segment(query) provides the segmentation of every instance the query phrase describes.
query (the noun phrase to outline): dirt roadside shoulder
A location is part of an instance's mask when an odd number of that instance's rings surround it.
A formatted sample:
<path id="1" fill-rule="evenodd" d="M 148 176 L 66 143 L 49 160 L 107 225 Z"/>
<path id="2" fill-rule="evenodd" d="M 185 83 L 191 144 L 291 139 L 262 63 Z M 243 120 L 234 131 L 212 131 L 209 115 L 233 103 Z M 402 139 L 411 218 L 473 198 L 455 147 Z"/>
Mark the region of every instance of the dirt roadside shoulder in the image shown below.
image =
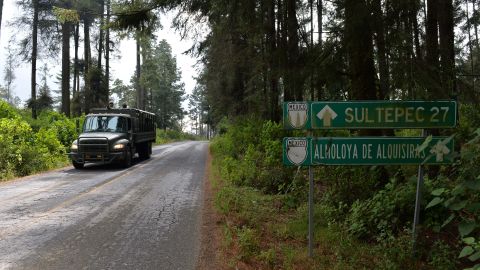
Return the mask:
<path id="1" fill-rule="evenodd" d="M 221 220 L 220 216 L 214 208 L 214 193 L 211 181 L 212 181 L 212 157 L 209 150 L 208 153 L 204 183 L 204 189 L 203 204 L 200 233 L 201 234 L 200 241 L 200 252 L 196 266 L 196 270 L 225 269 L 221 262 L 221 243 L 222 231 L 219 225 Z"/>

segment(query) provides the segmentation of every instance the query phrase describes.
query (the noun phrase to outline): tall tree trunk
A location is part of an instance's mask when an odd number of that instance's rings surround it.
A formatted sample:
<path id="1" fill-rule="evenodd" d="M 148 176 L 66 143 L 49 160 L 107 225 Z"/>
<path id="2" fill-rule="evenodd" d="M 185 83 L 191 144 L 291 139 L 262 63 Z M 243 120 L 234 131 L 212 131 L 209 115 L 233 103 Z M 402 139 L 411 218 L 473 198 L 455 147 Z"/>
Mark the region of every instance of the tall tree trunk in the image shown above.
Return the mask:
<path id="1" fill-rule="evenodd" d="M 91 56 L 90 37 L 90 23 L 91 25 L 90 19 L 86 18 L 84 22 L 84 56 L 85 74 L 87 74 L 91 65 Z"/>
<path id="2" fill-rule="evenodd" d="M 421 48 L 419 34 L 420 36 L 419 29 L 418 20 L 417 18 L 420 8 L 418 4 L 417 0 L 410 0 L 412 1 L 411 5 L 410 14 L 410 19 L 413 23 L 414 36 L 415 50 L 416 59 L 419 60 L 423 59 L 422 51 Z"/>
<path id="3" fill-rule="evenodd" d="M 441 67 L 442 67 L 441 77 L 443 92 L 442 90 L 440 98 L 449 98 L 453 95 L 456 95 L 456 91 L 455 86 L 456 82 L 455 77 L 455 63 L 454 40 L 454 29 L 453 6 L 452 0 L 439 0 L 439 22 L 440 44 Z"/>
<path id="4" fill-rule="evenodd" d="M 61 88 L 62 97 L 61 112 L 65 114 L 68 117 L 70 117 L 70 41 L 71 23 L 67 22 L 62 24 L 62 71 Z"/>
<path id="5" fill-rule="evenodd" d="M 314 41 L 314 37 L 313 10 L 313 1 L 315 0 L 309 0 L 310 10 L 310 46 L 309 50 L 312 52 L 313 52 L 314 44 L 313 39 Z M 310 90 L 311 100 L 313 101 L 315 100 L 314 81 L 315 72 L 314 71 L 314 67 L 313 62 L 310 66 Z"/>
<path id="6" fill-rule="evenodd" d="M 3 4 L 3 0 L 0 0 L 0 38 L 1 36 L 1 28 L 2 18 Z"/>
<path id="7" fill-rule="evenodd" d="M 318 30 L 318 43 L 319 53 L 323 52 L 323 36 L 322 38 L 323 32 L 323 0 L 317 0 L 317 10 Z M 317 68 L 316 76 L 317 78 L 317 100 L 321 100 L 322 98 L 322 91 L 324 83 L 323 75 L 321 71 Z"/>
<path id="8" fill-rule="evenodd" d="M 73 104 L 72 108 L 74 116 L 80 116 L 82 108 L 81 107 L 80 97 L 79 86 L 79 79 L 80 81 L 79 74 L 78 56 L 79 44 L 79 24 L 78 21 L 74 27 L 74 58 L 73 87 L 72 86 L 73 92 Z"/>
<path id="9" fill-rule="evenodd" d="M 268 83 L 269 79 L 269 71 L 268 51 L 267 47 L 268 25 L 268 5 L 267 1 L 260 1 L 260 15 L 262 26 L 262 36 L 260 40 L 261 50 L 261 59 L 262 63 L 266 63 L 262 67 L 262 78 L 261 82 L 262 86 L 262 93 L 261 102 L 267 105 L 260 108 L 263 119 L 269 119 L 271 110 L 270 108 L 269 93 Z"/>
<path id="10" fill-rule="evenodd" d="M 104 14 L 103 16 L 104 10 L 104 1 L 102 0 L 98 3 L 100 3 L 100 19 L 99 34 L 98 53 L 98 59 L 97 66 L 100 71 L 102 70 L 102 56 L 103 48 L 104 28 Z"/>
<path id="11" fill-rule="evenodd" d="M 375 40 L 377 47 L 377 56 L 379 72 L 380 90 L 377 98 L 382 100 L 387 99 L 390 92 L 389 77 L 389 68 L 387 58 L 387 52 L 385 39 L 384 20 L 384 15 L 382 11 L 381 2 L 380 0 L 373 0 L 373 14 L 375 22 L 374 26 L 376 34 L 375 36 Z"/>
<path id="12" fill-rule="evenodd" d="M 77 23 L 74 27 L 74 72 L 73 85 L 72 92 L 74 99 L 76 96 L 78 91 L 77 84 L 77 78 L 79 73 L 78 68 L 78 58 L 79 38 L 79 23 Z"/>
<path id="13" fill-rule="evenodd" d="M 109 59 L 110 53 L 110 0 L 107 0 L 107 16 L 106 20 L 107 24 L 106 34 L 105 49 L 106 52 L 105 57 L 105 66 L 106 86 L 107 96 L 110 97 L 109 81 L 110 79 L 110 63 Z"/>
<path id="14" fill-rule="evenodd" d="M 438 0 L 427 0 L 427 7 L 426 30 L 426 58 L 425 56 L 429 76 L 429 80 L 426 85 L 428 91 L 427 96 L 429 98 L 436 98 L 438 92 L 441 92 L 441 85 L 438 83 L 440 79 L 439 76 L 439 60 L 438 37 Z"/>
<path id="15" fill-rule="evenodd" d="M 349 71 L 351 83 L 350 95 L 353 100 L 377 100 L 375 84 L 375 70 L 373 58 L 373 51 L 372 32 L 370 28 L 371 22 L 370 20 L 371 16 L 367 4 L 365 0 L 345 0 L 345 40 L 349 63 Z M 359 135 L 379 135 L 382 133 L 377 130 L 360 130 Z"/>
<path id="16" fill-rule="evenodd" d="M 267 14 L 267 35 L 266 39 L 267 47 L 266 45 L 269 68 L 269 76 L 270 92 L 269 96 L 270 106 L 270 119 L 274 121 L 280 121 L 280 116 L 278 102 L 279 104 L 278 79 L 278 67 L 276 55 L 276 41 L 275 18 L 275 0 L 268 1 Z"/>
<path id="17" fill-rule="evenodd" d="M 410 5 L 406 5 L 404 11 L 401 16 L 404 27 L 404 32 L 406 33 L 405 44 L 405 51 L 406 55 L 405 55 L 404 59 L 406 59 L 406 71 L 407 92 L 403 95 L 413 100 L 415 97 L 413 89 L 414 87 L 414 76 L 413 78 L 414 68 L 414 24 L 411 18 L 412 9 L 414 9 L 414 3 L 410 3 Z"/>
<path id="18" fill-rule="evenodd" d="M 375 88 L 375 71 L 373 57 L 372 32 L 369 26 L 371 25 L 369 19 L 370 15 L 365 0 L 345 0 L 345 34 L 346 46 L 349 59 L 351 83 L 351 97 L 355 100 L 373 100 L 377 99 Z"/>
<path id="19" fill-rule="evenodd" d="M 36 68 L 37 52 L 38 20 L 38 0 L 33 0 L 33 6 L 34 10 L 32 28 L 32 57 L 31 62 L 32 60 L 31 79 L 31 94 L 32 114 L 32 118 L 35 119 L 37 118 L 37 113 L 36 106 L 37 108 L 36 99 Z"/>
<path id="20" fill-rule="evenodd" d="M 284 1 L 288 0 L 278 0 L 277 16 L 278 16 L 277 36 L 278 46 L 278 57 L 279 65 L 278 65 L 281 69 L 283 80 L 287 80 L 288 74 L 288 56 L 287 33 L 287 22 L 286 9 Z M 283 88 L 283 101 L 293 101 L 295 98 L 293 89 L 291 89 L 284 81 Z"/>
<path id="21" fill-rule="evenodd" d="M 299 27 L 298 22 L 296 15 L 296 0 L 286 0 L 287 31 L 287 37 L 288 35 L 287 44 L 287 73 L 285 85 L 293 91 L 293 96 L 295 100 L 303 100 L 303 85 L 301 82 L 298 65 L 299 57 L 299 42 L 298 31 Z"/>
<path id="22" fill-rule="evenodd" d="M 469 5 L 468 0 L 465 1 L 466 11 L 466 17 L 468 38 L 469 50 L 470 60 L 471 70 L 470 74 L 471 73 L 472 75 L 476 73 L 474 73 L 474 64 L 473 51 L 472 44 L 471 27 L 469 13 Z M 475 86 L 475 77 L 473 76 L 471 76 L 472 82 L 472 93 L 474 92 Z"/>
<path id="23" fill-rule="evenodd" d="M 318 29 L 318 43 L 320 47 L 320 49 L 323 45 L 322 35 L 323 33 L 323 0 L 317 0 L 317 11 Z"/>
<path id="24" fill-rule="evenodd" d="M 140 41 L 140 58 L 138 59 L 140 66 L 140 71 L 138 79 L 139 79 L 139 88 L 142 94 L 143 100 L 143 109 L 141 110 L 146 110 L 149 103 L 151 103 L 152 99 L 149 99 L 148 89 L 147 88 L 141 81 L 142 61 L 146 61 L 144 60 L 148 58 L 148 53 L 150 41 L 150 39 L 148 36 L 144 36 Z"/>
<path id="25" fill-rule="evenodd" d="M 88 79 L 91 61 L 90 38 L 90 21 L 87 16 L 84 20 L 84 85 L 85 92 L 84 95 L 84 104 L 85 108 L 84 110 L 87 115 L 91 107 L 90 107 L 94 102 L 93 98 L 94 94 L 92 92 L 93 90 Z"/>
<path id="26" fill-rule="evenodd" d="M 140 83 L 141 69 L 141 54 L 140 50 L 141 50 L 139 34 L 137 32 L 136 43 L 136 76 L 137 104 L 137 108 L 143 110 L 145 109 L 145 96 L 143 92 L 143 86 L 142 88 Z"/>
<path id="27" fill-rule="evenodd" d="M 478 34 L 478 23 L 477 18 L 475 18 L 474 23 L 475 37 L 476 53 L 479 53 L 480 51 L 479 39 Z M 476 1 L 473 1 L 472 4 L 472 14 L 475 14 L 473 15 L 478 16 L 477 10 L 476 7 Z"/>

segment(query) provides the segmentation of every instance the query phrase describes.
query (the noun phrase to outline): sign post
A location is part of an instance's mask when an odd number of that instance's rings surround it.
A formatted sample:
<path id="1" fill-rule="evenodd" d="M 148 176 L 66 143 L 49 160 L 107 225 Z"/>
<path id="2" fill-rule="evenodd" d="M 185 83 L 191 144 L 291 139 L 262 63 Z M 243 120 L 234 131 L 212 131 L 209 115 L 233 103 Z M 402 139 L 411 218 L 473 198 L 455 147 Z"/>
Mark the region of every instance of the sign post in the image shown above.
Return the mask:
<path id="1" fill-rule="evenodd" d="M 308 196 L 309 202 L 308 201 L 309 207 L 309 221 L 308 238 L 309 242 L 308 253 L 310 258 L 314 257 L 313 256 L 313 248 L 314 236 L 313 232 L 314 228 L 314 221 L 313 223 L 314 215 L 314 203 L 313 199 L 314 193 L 314 179 L 313 170 L 312 166 L 309 166 L 309 198 Z"/>
<path id="2" fill-rule="evenodd" d="M 424 181 L 424 172 L 422 164 L 420 164 L 418 168 L 418 174 L 416 192 L 415 208 L 414 217 L 414 221 L 412 231 L 413 244 L 412 245 L 412 255 L 415 256 L 416 248 L 417 228 L 419 223 L 422 194 L 423 185 Z M 425 137 L 426 135 L 426 131 L 422 129 L 422 136 Z"/>

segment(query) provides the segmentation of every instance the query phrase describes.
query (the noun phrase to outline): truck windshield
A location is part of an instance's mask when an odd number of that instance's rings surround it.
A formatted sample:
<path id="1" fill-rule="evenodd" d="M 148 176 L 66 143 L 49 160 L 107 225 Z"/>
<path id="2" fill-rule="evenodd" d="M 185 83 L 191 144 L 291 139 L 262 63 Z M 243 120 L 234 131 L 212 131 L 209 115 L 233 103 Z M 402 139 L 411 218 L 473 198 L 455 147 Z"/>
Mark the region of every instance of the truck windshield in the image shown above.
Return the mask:
<path id="1" fill-rule="evenodd" d="M 117 116 L 90 116 L 86 118 L 84 126 L 84 132 L 127 132 L 127 120 L 125 117 Z"/>

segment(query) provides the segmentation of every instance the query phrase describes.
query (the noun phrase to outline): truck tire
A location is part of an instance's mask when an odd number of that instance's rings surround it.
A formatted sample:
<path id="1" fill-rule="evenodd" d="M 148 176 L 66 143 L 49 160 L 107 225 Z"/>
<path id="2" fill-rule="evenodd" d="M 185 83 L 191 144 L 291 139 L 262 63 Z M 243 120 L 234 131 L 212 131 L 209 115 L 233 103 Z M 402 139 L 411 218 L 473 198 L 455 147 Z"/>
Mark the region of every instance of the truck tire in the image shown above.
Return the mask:
<path id="1" fill-rule="evenodd" d="M 151 155 L 151 143 L 143 143 L 139 146 L 139 150 L 138 151 L 140 159 L 149 159 Z"/>
<path id="2" fill-rule="evenodd" d="M 150 142 L 148 143 L 146 143 L 146 159 L 149 159 L 151 157 L 152 151 L 152 143 Z"/>
<path id="3" fill-rule="evenodd" d="M 124 158 L 121 164 L 123 166 L 121 167 L 127 168 L 131 166 L 132 164 L 132 153 L 130 148 L 128 147 L 127 147 Z"/>
<path id="4" fill-rule="evenodd" d="M 84 167 L 84 163 L 79 163 L 75 161 L 72 160 L 72 164 L 75 169 L 83 169 Z"/>

